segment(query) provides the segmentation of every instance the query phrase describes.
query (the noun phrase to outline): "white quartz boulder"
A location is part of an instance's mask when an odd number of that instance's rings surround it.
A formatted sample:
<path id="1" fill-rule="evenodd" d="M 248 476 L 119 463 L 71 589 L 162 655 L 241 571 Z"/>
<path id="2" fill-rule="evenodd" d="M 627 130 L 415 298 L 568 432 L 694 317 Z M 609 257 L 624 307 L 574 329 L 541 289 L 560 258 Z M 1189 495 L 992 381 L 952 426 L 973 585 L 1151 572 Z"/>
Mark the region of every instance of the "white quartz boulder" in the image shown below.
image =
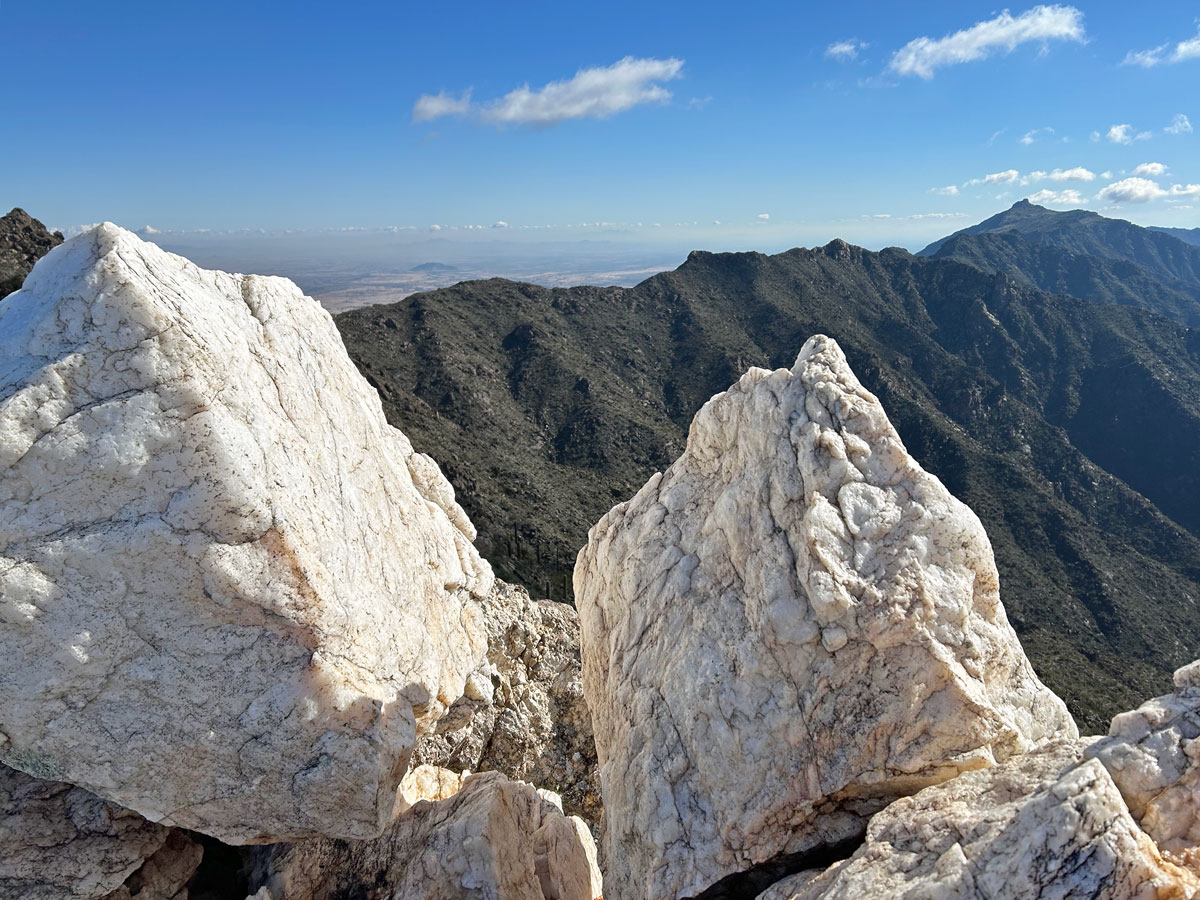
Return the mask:
<path id="1" fill-rule="evenodd" d="M 819 335 L 806 342 L 792 370 L 751 370 L 696 414 L 683 456 L 595 525 L 576 563 L 574 583 L 581 624 L 584 690 L 593 717 L 606 819 L 606 883 L 610 900 L 689 898 L 727 876 L 783 854 L 837 841 L 861 828 L 863 819 L 893 799 L 966 771 L 991 766 L 1052 736 L 1078 734 L 1064 705 L 1035 675 L 1003 611 L 991 546 L 977 517 L 909 456 L 877 399 L 860 385 L 835 341 Z"/>
<path id="2" fill-rule="evenodd" d="M 592 838 L 583 820 L 563 815 L 557 796 L 490 771 L 460 778 L 424 765 L 405 781 L 405 798 L 414 805 L 400 814 L 383 836 L 371 841 L 316 840 L 258 849 L 250 884 L 256 900 L 333 900 L 344 897 L 376 896 L 402 900 L 600 900 L 601 879 Z"/>
<path id="3" fill-rule="evenodd" d="M 1044 898 L 1089 898 L 1093 900 L 1187 900 L 1200 889 L 1196 873 L 1173 864 L 1136 825 L 1107 771 L 1096 760 L 1083 760 L 1084 741 L 1060 741 L 986 771 L 972 772 L 894 803 L 871 819 L 865 843 L 853 856 L 816 878 L 800 877 L 790 891 L 786 882 L 769 891 L 770 900 L 861 900 L 866 897 L 953 900 Z"/>
<path id="4" fill-rule="evenodd" d="M 1137 709 L 1113 718 L 1109 736 L 1096 743 L 1088 752 L 1107 768 L 1142 828 L 1165 850 L 1190 861 L 1200 870 L 1200 660 L 1175 672 L 1175 692 L 1149 701 Z"/>
<path id="5" fill-rule="evenodd" d="M 0 304 L 0 760 L 40 778 L 69 781 L 158 822 L 202 831 L 233 844 L 322 835 L 367 838 L 384 828 L 418 734 L 431 731 L 483 658 L 487 642 L 475 596 L 491 588 L 491 570 L 470 545 L 474 531 L 437 466 L 385 422 L 379 399 L 352 365 L 329 315 L 287 279 L 209 272 L 107 223 L 67 242 L 39 262 L 21 290 Z"/>

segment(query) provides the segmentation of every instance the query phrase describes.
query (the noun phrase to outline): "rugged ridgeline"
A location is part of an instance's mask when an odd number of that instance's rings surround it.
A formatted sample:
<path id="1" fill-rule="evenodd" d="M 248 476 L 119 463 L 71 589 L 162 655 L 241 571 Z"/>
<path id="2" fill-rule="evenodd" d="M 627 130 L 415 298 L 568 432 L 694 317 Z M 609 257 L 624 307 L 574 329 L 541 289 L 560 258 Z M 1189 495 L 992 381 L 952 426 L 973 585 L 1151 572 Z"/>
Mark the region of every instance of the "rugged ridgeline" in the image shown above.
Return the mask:
<path id="1" fill-rule="evenodd" d="M 1150 229 L 1081 209 L 1061 213 L 1022 200 L 1006 211 L 929 245 L 918 255 L 960 259 L 991 271 L 1001 272 L 1026 285 L 1053 292 L 1068 293 L 1096 303 L 1115 303 L 1144 307 L 1194 327 L 1200 324 L 1200 247 L 1162 229 Z"/>
<path id="2" fill-rule="evenodd" d="M 386 424 L 378 397 L 356 372 L 328 315 L 287 280 L 206 271 L 105 224 L 54 250 L 0 308 L 0 810 L 0 900 L 626 900 L 1082 896 L 1116 900 L 1186 900 L 1200 892 L 1200 661 L 1175 673 L 1176 690 L 1114 720 L 1108 737 L 1081 739 L 1063 703 L 1037 678 L 1006 617 L 990 543 L 977 517 L 909 455 L 878 399 L 861 385 L 835 341 L 821 334 L 807 340 L 791 369 L 751 369 L 697 413 L 681 456 L 596 523 L 573 571 L 580 613 L 500 583 L 470 544 L 474 529 L 437 465 Z M 604 836 L 602 856 L 575 808 Z"/>
<path id="3" fill-rule="evenodd" d="M 474 282 L 340 315 L 336 320 L 352 358 L 382 396 L 387 417 L 443 465 L 480 532 L 478 545 L 502 577 L 565 600 L 574 556 L 594 520 L 680 453 L 693 413 L 749 366 L 788 366 L 806 337 L 823 331 L 838 340 L 866 386 L 883 400 L 908 450 L 981 516 L 995 549 L 1008 612 L 1039 672 L 1088 729 L 1099 730 L 1114 712 L 1164 688 L 1174 668 L 1197 654 L 1200 630 L 1200 335 L 1148 311 L 1050 295 L 958 261 L 917 258 L 900 250 L 869 253 L 838 241 L 818 250 L 794 250 L 778 255 L 693 253 L 682 266 L 630 288 L 547 289 L 497 280 Z"/>
<path id="4" fill-rule="evenodd" d="M 1196 245 L 1200 245 L 1200 228 L 1193 228 L 1189 229 L 1165 227 L 1151 226 L 1149 230 L 1168 234 L 1178 238 L 1190 244 Z"/>
<path id="5" fill-rule="evenodd" d="M 24 280 L 37 260 L 63 241 L 63 235 L 58 232 L 49 232 L 41 222 L 33 218 L 20 208 L 15 208 L 0 218 L 0 300 L 20 288 Z"/>

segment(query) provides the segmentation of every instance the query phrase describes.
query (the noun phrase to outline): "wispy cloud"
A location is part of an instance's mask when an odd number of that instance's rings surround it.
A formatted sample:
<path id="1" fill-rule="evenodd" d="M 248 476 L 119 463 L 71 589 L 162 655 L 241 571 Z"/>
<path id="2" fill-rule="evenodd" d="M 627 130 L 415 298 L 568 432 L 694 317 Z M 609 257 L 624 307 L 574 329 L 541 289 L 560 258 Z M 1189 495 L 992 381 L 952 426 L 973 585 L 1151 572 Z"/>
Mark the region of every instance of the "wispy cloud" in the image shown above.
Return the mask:
<path id="1" fill-rule="evenodd" d="M 1059 5 L 1039 5 L 1016 17 L 1005 11 L 994 18 L 938 39 L 919 37 L 895 52 L 889 65 L 890 70 L 900 75 L 913 75 L 930 80 L 937 68 L 984 59 L 998 51 L 1011 52 L 1019 45 L 1029 42 L 1047 42 L 1051 40 L 1071 40 L 1081 42 L 1085 39 L 1082 12 L 1074 7 Z"/>
<path id="2" fill-rule="evenodd" d="M 1189 134 L 1193 133 L 1193 127 L 1189 119 L 1186 115 L 1181 113 L 1174 116 L 1171 123 L 1163 129 L 1165 133 L 1174 135 Z"/>
<path id="3" fill-rule="evenodd" d="M 960 189 L 954 184 L 941 187 L 930 188 L 930 193 L 931 193 L 943 196 L 954 196 L 958 194 Z"/>
<path id="4" fill-rule="evenodd" d="M 1200 25 L 1195 36 L 1178 42 L 1173 45 L 1168 42 L 1151 49 L 1139 51 L 1130 51 L 1126 56 L 1122 64 L 1127 65 L 1136 65 L 1147 68 L 1163 64 L 1179 63 L 1187 60 L 1200 59 Z"/>
<path id="5" fill-rule="evenodd" d="M 1029 202 L 1041 205 L 1061 205 L 1078 206 L 1083 204 L 1083 198 L 1079 191 L 1074 189 L 1065 189 L 1058 191 L 1043 189 L 1028 197 Z"/>
<path id="6" fill-rule="evenodd" d="M 984 184 L 982 185 L 1013 183 L 1018 181 L 1020 177 L 1020 172 L 1014 168 L 1000 172 L 992 173 L 986 175 L 982 178 L 977 178 L 969 180 L 966 184 L 967 186 Z"/>
<path id="7" fill-rule="evenodd" d="M 1166 166 L 1159 162 L 1149 162 L 1140 164 L 1133 170 L 1133 176 L 1142 176 L 1157 177 L 1163 175 L 1166 171 Z"/>
<path id="8" fill-rule="evenodd" d="M 825 56 L 840 62 L 850 62 L 856 60 L 860 51 L 867 48 L 870 44 L 855 39 L 833 42 L 825 49 Z"/>
<path id="9" fill-rule="evenodd" d="M 444 116 L 465 115 L 470 111 L 471 106 L 470 97 L 472 91 L 468 88 L 461 96 L 456 97 L 443 91 L 432 95 L 428 94 L 420 96 L 414 105 L 412 113 L 412 121 L 417 122 L 430 121 Z"/>
<path id="10" fill-rule="evenodd" d="M 1019 143 L 1028 146 L 1036 142 L 1040 135 L 1054 135 L 1054 129 L 1050 127 L 1044 127 L 1031 130 L 1027 132 L 1019 139 Z"/>
<path id="11" fill-rule="evenodd" d="M 1106 135 L 1107 140 L 1113 143 L 1127 145 L 1135 141 L 1149 140 L 1152 136 L 1152 132 L 1144 131 L 1135 133 L 1130 124 L 1118 124 L 1110 127 Z"/>
<path id="12" fill-rule="evenodd" d="M 673 95 L 660 83 L 680 77 L 684 61 L 676 58 L 661 59 L 626 57 L 609 66 L 580 69 L 573 78 L 549 83 L 535 90 L 525 85 L 497 99 L 480 103 L 472 101 L 469 90 L 459 97 L 443 93 L 421 96 L 413 107 L 413 122 L 423 122 L 449 115 L 474 117 L 489 123 L 549 126 L 569 119 L 604 118 L 646 103 L 665 103 Z"/>

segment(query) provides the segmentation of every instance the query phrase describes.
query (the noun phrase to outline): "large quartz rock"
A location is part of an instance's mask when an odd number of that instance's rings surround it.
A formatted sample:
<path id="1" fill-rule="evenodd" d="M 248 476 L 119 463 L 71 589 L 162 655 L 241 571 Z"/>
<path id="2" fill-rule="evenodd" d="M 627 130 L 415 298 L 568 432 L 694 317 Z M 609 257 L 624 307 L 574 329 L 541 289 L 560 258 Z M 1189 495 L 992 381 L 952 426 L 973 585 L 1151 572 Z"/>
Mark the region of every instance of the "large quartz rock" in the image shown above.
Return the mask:
<path id="1" fill-rule="evenodd" d="M 1175 692 L 1149 701 L 1135 710 L 1118 715 L 1113 719 L 1109 736 L 1096 743 L 1088 752 L 1108 769 L 1133 814 L 1143 829 L 1164 849 L 1191 863 L 1200 871 L 1200 660 L 1175 672 Z"/>
<path id="2" fill-rule="evenodd" d="M 576 611 L 564 603 L 531 600 L 524 588 L 496 582 L 496 589 L 482 601 L 488 639 L 486 662 L 468 678 L 467 694 L 438 722 L 437 733 L 421 739 L 413 760 L 455 770 L 492 770 L 561 794 L 566 813 L 580 816 L 593 828 L 599 825 L 601 810 L 595 748 L 589 713 L 583 695 L 579 645 L 579 626 Z"/>
<path id="3" fill-rule="evenodd" d="M 610 900 L 691 897 L 728 875 L 773 858 L 844 838 L 890 800 L 968 770 L 991 766 L 1054 735 L 1076 736 L 1076 729 L 1062 702 L 1038 681 L 1004 613 L 991 547 L 978 518 L 908 455 L 877 399 L 859 384 L 834 340 L 818 335 L 807 342 L 791 371 L 753 369 L 697 413 L 682 457 L 594 526 L 575 568 L 575 590 L 581 621 L 584 687 L 595 729 L 606 818 L 606 881 Z"/>
<path id="4" fill-rule="evenodd" d="M 0 900 L 89 900 L 103 897 L 116 890 L 169 840 L 172 830 L 149 822 L 135 813 L 113 805 L 80 788 L 68 784 L 39 780 L 0 764 Z"/>
<path id="5" fill-rule="evenodd" d="M 322 835 L 367 838 L 381 833 L 416 740 L 459 698 L 487 648 L 477 599 L 491 587 L 491 570 L 470 545 L 474 531 L 437 466 L 385 422 L 378 397 L 355 370 L 327 313 L 288 280 L 202 270 L 112 225 L 103 225 L 61 246 L 39 262 L 21 290 L 0 304 L 0 760 L 38 777 L 72 782 L 156 821 L 202 831 L 233 844 Z"/>
<path id="6" fill-rule="evenodd" d="M 770 900 L 860 900 L 864 898 L 937 898 L 947 900 L 975 900 L 981 898 L 1089 898 L 1093 900 L 1188 900 L 1200 887 L 1196 874 L 1164 859 L 1153 841 L 1137 827 L 1107 771 L 1096 761 L 1082 759 L 1086 741 L 1060 741 L 986 771 L 972 772 L 894 803 L 870 820 L 866 843 L 850 858 L 815 878 L 805 874 L 766 893 Z"/>
<path id="7" fill-rule="evenodd" d="M 376 840 L 361 842 L 322 839 L 258 849 L 250 887 L 256 900 L 329 900 L 346 897 L 380 896 L 403 900 L 598 900 L 602 890 L 591 836 L 581 819 L 564 816 L 554 795 L 490 771 L 458 779 L 444 772 L 440 777 L 423 766 L 405 781 L 405 796 L 413 806 L 400 814 L 387 832 Z M 427 800 L 420 797 L 422 788 L 432 791 Z"/>

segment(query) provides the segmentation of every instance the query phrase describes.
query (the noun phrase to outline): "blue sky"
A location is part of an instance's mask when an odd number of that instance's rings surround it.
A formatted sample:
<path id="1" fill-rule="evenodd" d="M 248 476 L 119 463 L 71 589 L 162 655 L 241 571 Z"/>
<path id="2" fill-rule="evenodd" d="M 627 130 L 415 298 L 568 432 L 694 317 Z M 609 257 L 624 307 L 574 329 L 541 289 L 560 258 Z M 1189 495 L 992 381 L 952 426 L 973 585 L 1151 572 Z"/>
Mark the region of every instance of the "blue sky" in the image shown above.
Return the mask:
<path id="1" fill-rule="evenodd" d="M 1200 226 L 1200 82 L 1200 9 L 1193 3 L 1082 3 L 1045 8 L 964 2 L 801 4 L 660 3 L 553 4 L 80 3 L 5 4 L 2 15 L 9 87 L 1 97 L 7 138 L 0 147 L 0 198 L 60 227 L 104 219 L 162 229 L 404 228 L 474 239 L 536 240 L 598 234 L 642 243 L 673 242 L 718 249 L 819 244 L 837 235 L 870 246 L 917 246 L 1031 195 L 1059 208 L 1083 206 L 1148 224 Z"/>

